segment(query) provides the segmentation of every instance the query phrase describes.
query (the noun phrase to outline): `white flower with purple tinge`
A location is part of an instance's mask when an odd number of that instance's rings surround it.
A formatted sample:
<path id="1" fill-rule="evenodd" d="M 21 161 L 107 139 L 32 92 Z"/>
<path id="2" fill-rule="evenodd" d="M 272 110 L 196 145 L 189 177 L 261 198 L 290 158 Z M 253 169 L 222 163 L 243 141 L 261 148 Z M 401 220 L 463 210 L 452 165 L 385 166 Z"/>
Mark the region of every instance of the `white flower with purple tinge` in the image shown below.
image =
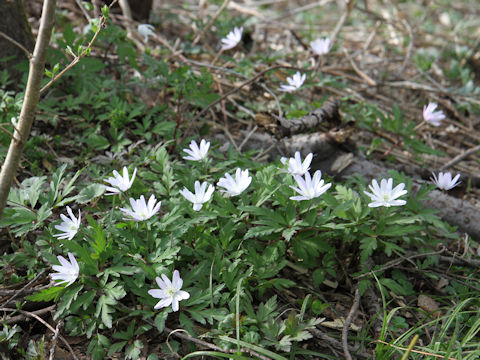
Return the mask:
<path id="1" fill-rule="evenodd" d="M 151 36 L 155 35 L 154 29 L 155 29 L 153 25 L 149 24 L 140 24 L 137 29 L 140 35 L 144 37 L 144 42 L 147 43 L 148 41 L 149 36 Z"/>
<path id="2" fill-rule="evenodd" d="M 327 54 L 330 50 L 330 39 L 328 38 L 319 38 L 315 40 L 310 42 L 310 45 L 314 53 L 318 55 L 322 55 Z"/>
<path id="3" fill-rule="evenodd" d="M 288 173 L 295 176 L 296 175 L 303 176 L 310 169 L 310 165 L 313 158 L 312 152 L 307 155 L 302 163 L 301 159 L 301 155 L 298 150 L 295 154 L 294 158 L 289 158 L 283 157 L 279 160 L 284 164 L 288 164 Z"/>
<path id="4" fill-rule="evenodd" d="M 124 208 L 119 209 L 126 215 L 130 217 L 123 220 L 143 221 L 149 219 L 159 211 L 161 204 L 160 200 L 156 205 L 156 197 L 152 194 L 148 201 L 148 204 L 147 204 L 143 195 L 137 200 L 130 198 L 130 204 L 132 209 Z"/>
<path id="5" fill-rule="evenodd" d="M 193 209 L 196 211 L 200 211 L 204 203 L 209 201 L 214 191 L 214 185 L 209 185 L 207 190 L 207 182 L 200 183 L 199 181 L 195 181 L 195 195 L 185 187 L 183 190 L 180 190 L 180 194 L 184 196 L 187 200 L 193 203 Z"/>
<path id="6" fill-rule="evenodd" d="M 179 310 L 179 301 L 188 299 L 191 296 L 188 292 L 181 290 L 183 283 L 178 270 L 174 270 L 173 274 L 172 281 L 164 274 L 161 275 L 162 278 L 156 276 L 156 281 L 160 289 L 152 289 L 147 292 L 153 297 L 161 299 L 153 308 L 158 309 L 172 305 L 172 310 L 175 312 Z"/>
<path id="7" fill-rule="evenodd" d="M 125 191 L 129 189 L 132 185 L 136 176 L 137 168 L 135 168 L 130 180 L 127 167 L 123 167 L 123 175 L 120 175 L 117 170 L 114 170 L 113 173 L 114 176 L 103 180 L 112 186 L 107 186 L 105 190 L 109 192 L 105 195 L 115 195 Z"/>
<path id="8" fill-rule="evenodd" d="M 445 117 L 444 113 L 440 110 L 439 111 L 435 111 L 438 105 L 435 103 L 429 103 L 428 106 L 424 106 L 423 113 L 423 117 L 426 122 L 431 124 L 435 126 L 440 126 L 442 122 L 442 120 L 446 118 Z"/>
<path id="9" fill-rule="evenodd" d="M 372 183 L 369 187 L 372 193 L 365 191 L 363 192 L 371 198 L 372 202 L 367 205 L 370 207 L 378 207 L 383 206 L 387 207 L 394 206 L 401 206 L 406 204 L 406 200 L 397 200 L 397 198 L 403 195 L 407 194 L 408 190 L 404 190 L 405 184 L 401 183 L 392 189 L 393 185 L 393 178 L 383 179 L 382 178 L 380 186 L 379 186 L 377 181 L 373 178 Z"/>
<path id="10" fill-rule="evenodd" d="M 321 171 L 317 170 L 314 174 L 313 179 L 308 171 L 305 174 L 304 178 L 298 175 L 295 175 L 294 178 L 298 186 L 299 187 L 289 186 L 294 190 L 300 194 L 300 195 L 290 197 L 291 200 L 310 200 L 320 196 L 330 188 L 332 184 L 331 183 L 325 184 L 323 179 L 321 179 Z"/>
<path id="11" fill-rule="evenodd" d="M 63 280 L 56 285 L 60 285 L 66 283 L 66 287 L 72 284 L 78 278 L 79 274 L 79 267 L 77 262 L 72 253 L 68 252 L 68 256 L 70 261 L 66 260 L 63 256 L 56 256 L 61 265 L 53 265 L 52 269 L 58 272 L 50 275 L 53 280 Z"/>
<path id="12" fill-rule="evenodd" d="M 287 77 L 287 79 L 288 85 L 284 84 L 283 84 L 279 87 L 279 91 L 290 92 L 292 92 L 298 90 L 303 84 L 306 78 L 306 74 L 302 74 L 298 71 L 292 76 L 294 77 Z"/>
<path id="13" fill-rule="evenodd" d="M 222 46 L 221 50 L 228 50 L 233 48 L 237 46 L 241 39 L 243 30 L 243 27 L 237 28 L 236 26 L 233 31 L 229 32 L 225 38 L 221 39 Z"/>
<path id="14" fill-rule="evenodd" d="M 442 172 L 439 173 L 438 178 L 434 172 L 432 172 L 433 176 L 433 178 L 431 178 L 432 182 L 435 183 L 438 188 L 444 190 L 449 190 L 455 187 L 461 183 L 461 181 L 458 181 L 460 177 L 461 174 L 457 174 L 452 180 L 452 174 L 449 172 L 444 173 Z"/>
<path id="15" fill-rule="evenodd" d="M 192 140 L 189 146 L 191 148 L 189 149 L 185 148 L 183 151 L 187 153 L 189 156 L 182 157 L 185 158 L 183 159 L 194 161 L 199 161 L 203 160 L 207 156 L 210 145 L 210 142 L 206 142 L 206 140 L 202 139 L 199 147 L 195 140 Z"/>
<path id="16" fill-rule="evenodd" d="M 77 233 L 81 223 L 81 211 L 79 210 L 78 218 L 75 217 L 70 207 L 67 205 L 67 211 L 70 217 L 69 218 L 63 214 L 59 215 L 63 221 L 60 225 L 55 225 L 56 229 L 63 232 L 60 234 L 55 234 L 52 236 L 62 239 L 66 239 L 71 240 Z"/>
<path id="17" fill-rule="evenodd" d="M 240 168 L 236 168 L 235 179 L 230 174 L 226 173 L 224 178 L 221 178 L 216 185 L 225 189 L 221 190 L 225 196 L 236 196 L 241 194 L 250 184 L 253 178 L 249 174 L 248 169 L 242 171 Z"/>

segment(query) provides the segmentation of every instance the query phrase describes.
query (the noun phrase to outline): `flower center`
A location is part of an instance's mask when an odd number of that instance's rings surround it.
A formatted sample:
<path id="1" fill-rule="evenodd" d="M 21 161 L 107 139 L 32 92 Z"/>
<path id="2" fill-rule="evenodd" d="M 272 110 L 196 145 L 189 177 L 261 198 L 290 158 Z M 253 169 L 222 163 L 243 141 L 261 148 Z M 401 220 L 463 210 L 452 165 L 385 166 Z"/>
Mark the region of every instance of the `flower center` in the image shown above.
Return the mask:
<path id="1" fill-rule="evenodd" d="M 167 291 L 168 295 L 173 297 L 174 296 L 176 292 L 174 288 L 168 288 Z"/>

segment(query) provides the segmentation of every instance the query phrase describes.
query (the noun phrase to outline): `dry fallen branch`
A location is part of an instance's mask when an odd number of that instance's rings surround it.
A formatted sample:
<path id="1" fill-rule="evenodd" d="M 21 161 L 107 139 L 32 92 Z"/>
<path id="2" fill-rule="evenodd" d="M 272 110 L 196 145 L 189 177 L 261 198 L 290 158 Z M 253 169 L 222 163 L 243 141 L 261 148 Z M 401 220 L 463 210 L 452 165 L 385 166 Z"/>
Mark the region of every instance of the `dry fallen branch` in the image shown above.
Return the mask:
<path id="1" fill-rule="evenodd" d="M 302 117 L 293 119 L 277 118 L 280 124 L 280 128 L 278 132 L 281 137 L 289 136 L 302 133 L 315 128 L 322 123 L 329 122 L 339 126 L 341 122 L 340 113 L 339 115 L 340 100 L 335 99 L 326 101 L 321 107 Z"/>
<path id="2" fill-rule="evenodd" d="M 23 315 L 16 316 L 12 318 L 7 318 L 6 323 L 8 324 L 12 323 L 16 323 L 23 320 L 27 317 L 31 317 L 35 319 L 41 323 L 56 335 L 56 330 L 44 320 L 39 316 L 39 315 L 53 311 L 56 305 L 52 305 L 52 306 L 33 312 L 23 310 L 7 308 L 0 308 L 0 311 L 5 312 L 18 312 Z M 78 360 L 70 345 L 63 336 L 57 334 L 61 341 L 66 345 L 69 350 L 71 354 L 73 359 Z"/>
<path id="3" fill-rule="evenodd" d="M 345 358 L 348 360 L 352 360 L 352 357 L 349 351 L 348 346 L 348 330 L 353 319 L 358 309 L 361 297 L 360 298 L 360 293 L 358 287 L 355 292 L 354 302 L 346 319 L 342 330 L 342 344 L 344 352 Z"/>

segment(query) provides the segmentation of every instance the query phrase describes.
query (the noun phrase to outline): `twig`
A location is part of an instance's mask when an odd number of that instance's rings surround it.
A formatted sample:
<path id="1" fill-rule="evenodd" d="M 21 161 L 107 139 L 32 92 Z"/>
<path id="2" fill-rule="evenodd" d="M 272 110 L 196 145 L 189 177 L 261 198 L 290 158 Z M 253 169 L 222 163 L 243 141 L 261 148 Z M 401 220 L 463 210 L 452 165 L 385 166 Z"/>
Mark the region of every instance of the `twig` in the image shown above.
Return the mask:
<path id="1" fill-rule="evenodd" d="M 85 56 L 86 56 L 96 40 L 106 22 L 106 18 L 102 15 L 99 25 L 97 30 L 85 49 L 81 53 L 77 55 L 72 53 L 71 54 L 74 58 L 61 72 L 56 75 L 44 86 L 40 90 L 40 96 L 47 90 L 61 77 L 68 71 L 73 67 Z M 109 9 L 114 5 L 115 5 L 118 0 L 115 0 L 110 4 Z"/>
<path id="2" fill-rule="evenodd" d="M 54 333 L 55 333 L 55 329 L 45 321 L 37 315 L 53 310 L 55 307 L 55 305 L 53 305 L 49 307 L 38 311 L 32 312 L 30 312 L 23 310 L 8 308 L 0 308 L 0 311 L 11 312 L 18 312 L 26 316 L 35 318 L 37 320 Z M 67 347 L 69 350 L 72 356 L 75 360 L 78 360 L 70 345 L 63 336 L 59 335 L 58 336 Z M 13 319 L 13 318 L 7 320 L 7 323 L 11 323 L 8 321 Z"/>
<path id="3" fill-rule="evenodd" d="M 63 323 L 61 319 L 57 324 L 56 326 L 54 335 L 52 339 L 52 346 L 50 352 L 49 360 L 54 360 L 55 350 L 57 343 L 57 339 L 59 335 L 60 329 Z"/>
<path id="4" fill-rule="evenodd" d="M 443 171 L 451 167 L 470 155 L 480 151 L 480 145 L 478 145 L 474 147 L 469 149 L 458 155 L 444 165 L 440 168 L 440 171 Z"/>
<path id="5" fill-rule="evenodd" d="M 200 32 L 195 38 L 193 42 L 193 45 L 196 45 L 201 38 L 202 38 L 204 34 L 213 24 L 216 19 L 221 13 L 223 11 L 230 1 L 231 0 L 224 0 L 223 4 L 220 7 L 215 13 L 207 24 Z"/>
<path id="6" fill-rule="evenodd" d="M 353 278 L 357 280 L 367 276 L 370 276 L 396 266 L 400 264 L 404 261 L 408 261 L 416 258 L 433 256 L 434 255 L 439 255 L 446 251 L 446 247 L 442 247 L 439 251 L 427 253 L 419 254 L 411 255 L 413 256 L 399 258 L 386 263 L 384 266 L 376 270 L 371 271 L 354 277 Z"/>
<path id="7" fill-rule="evenodd" d="M 342 344 L 344 352 L 345 358 L 348 360 L 352 360 L 352 358 L 348 348 L 348 330 L 353 319 L 358 309 L 360 301 L 360 295 L 358 287 L 355 292 L 354 302 L 353 303 L 350 311 L 345 321 L 342 331 Z"/>
<path id="8" fill-rule="evenodd" d="M 342 349 L 343 347 L 342 343 L 334 338 L 331 337 L 320 330 L 316 328 L 308 330 L 315 336 L 315 337 L 325 342 L 333 347 L 337 349 Z M 355 353 L 356 357 L 359 358 L 368 359 L 372 359 L 372 355 L 365 352 L 357 351 Z M 356 350 L 350 347 L 349 351 L 354 351 Z"/>
<path id="9" fill-rule="evenodd" d="M 258 127 L 256 124 L 253 129 L 249 132 L 238 147 L 239 149 L 239 151 L 240 153 L 242 148 L 248 140 L 252 135 L 258 128 Z"/>
<path id="10" fill-rule="evenodd" d="M 400 77 L 404 71 L 411 57 L 412 52 L 413 50 L 414 42 L 414 38 L 412 29 L 409 23 L 404 19 L 402 19 L 402 23 L 407 29 L 409 33 L 409 44 L 408 46 L 406 55 L 402 64 L 396 75 L 398 77 Z"/>
<path id="11" fill-rule="evenodd" d="M 341 16 L 334 29 L 331 36 L 330 37 L 330 48 L 332 48 L 340 32 L 346 21 L 355 2 L 354 0 L 350 0 L 346 3 L 344 11 Z"/>
<path id="12" fill-rule="evenodd" d="M 251 83 L 255 82 L 259 78 L 268 72 L 276 69 L 283 68 L 290 69 L 290 66 L 279 65 L 275 65 L 268 68 L 260 72 L 253 77 L 245 81 L 236 87 L 232 89 L 219 98 L 208 105 L 195 116 L 190 122 L 188 127 L 184 133 L 184 137 L 181 141 L 186 137 L 192 125 L 211 108 L 225 99 L 229 96 L 235 93 Z"/>
<path id="13" fill-rule="evenodd" d="M 361 77 L 371 86 L 376 86 L 377 84 L 374 80 L 358 68 L 353 59 L 349 54 L 346 48 L 343 49 L 345 55 L 349 60 L 352 67 L 357 74 Z"/>
<path id="14" fill-rule="evenodd" d="M 19 290 L 4 303 L 1 307 L 5 307 L 8 306 L 9 303 L 19 296 L 30 286 L 36 281 L 41 277 L 40 276 L 47 270 L 45 269 L 44 269 L 38 273 L 35 277 L 34 279 L 33 279 L 29 282 L 22 288 Z"/>
<path id="15" fill-rule="evenodd" d="M 9 324 L 21 322 L 26 320 L 26 316 L 24 315 L 19 315 L 8 318 L 7 317 L 6 323 Z M 55 309 L 55 305 L 53 305 L 39 310 L 36 310 L 31 313 L 39 316 L 52 311 Z"/>
<path id="16" fill-rule="evenodd" d="M 170 51 L 174 56 L 178 56 L 179 59 L 183 62 L 188 63 L 190 62 L 186 57 L 182 55 L 180 51 L 174 50 L 176 49 L 172 47 L 167 40 L 160 35 L 159 34 L 155 34 L 152 36 L 156 39 Z"/>
<path id="17" fill-rule="evenodd" d="M 4 38 L 12 43 L 23 51 L 24 51 L 28 59 L 29 57 L 29 60 L 32 56 L 31 52 L 27 50 L 24 46 L 6 34 L 4 32 L 0 31 L 0 36 Z"/>
<path id="18" fill-rule="evenodd" d="M 82 4 L 81 0 L 75 0 L 75 1 L 83 14 L 87 20 L 88 21 L 90 22 L 91 20 L 91 18 L 88 12 L 87 12 L 85 8 Z"/>
<path id="19" fill-rule="evenodd" d="M 260 72 L 253 77 L 245 81 L 236 87 L 232 89 L 216 100 L 211 103 L 197 114 L 193 119 L 191 123 L 193 123 L 205 114 L 209 109 L 225 99 L 229 96 L 235 93 L 240 90 L 244 87 L 255 81 L 266 73 L 276 69 L 283 68 L 290 69 L 290 66 L 276 65 L 268 68 Z"/>

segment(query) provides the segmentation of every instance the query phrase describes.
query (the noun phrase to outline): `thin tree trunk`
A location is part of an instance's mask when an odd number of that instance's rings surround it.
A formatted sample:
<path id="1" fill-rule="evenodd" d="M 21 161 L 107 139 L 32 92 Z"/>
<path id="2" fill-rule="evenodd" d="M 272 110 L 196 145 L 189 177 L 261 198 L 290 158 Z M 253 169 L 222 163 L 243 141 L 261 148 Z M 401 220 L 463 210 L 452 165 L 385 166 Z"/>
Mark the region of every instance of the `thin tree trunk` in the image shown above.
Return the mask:
<path id="1" fill-rule="evenodd" d="M 0 172 L 0 219 L 5 207 L 12 182 L 20 162 L 22 153 L 30 133 L 31 128 L 35 115 L 36 107 L 39 99 L 41 82 L 43 77 L 47 50 L 53 25 L 55 18 L 55 12 L 56 0 L 44 0 L 38 37 L 35 46 L 33 55 L 30 61 L 30 65 L 27 86 L 23 103 L 17 127 L 14 132 L 14 138 L 11 142 L 8 151 L 7 156 Z"/>
<path id="2" fill-rule="evenodd" d="M 22 0 L 9 0 L 11 1 L 0 0 L 0 13 L 2 18 L 0 22 L 0 58 L 8 58 L 9 60 L 0 62 L 0 70 L 8 69 L 11 80 L 14 80 L 14 84 L 19 83 L 18 78 L 24 75 L 12 67 L 23 60 L 28 60 L 27 54 L 33 50 L 34 44 L 34 39 L 26 15 Z"/>

